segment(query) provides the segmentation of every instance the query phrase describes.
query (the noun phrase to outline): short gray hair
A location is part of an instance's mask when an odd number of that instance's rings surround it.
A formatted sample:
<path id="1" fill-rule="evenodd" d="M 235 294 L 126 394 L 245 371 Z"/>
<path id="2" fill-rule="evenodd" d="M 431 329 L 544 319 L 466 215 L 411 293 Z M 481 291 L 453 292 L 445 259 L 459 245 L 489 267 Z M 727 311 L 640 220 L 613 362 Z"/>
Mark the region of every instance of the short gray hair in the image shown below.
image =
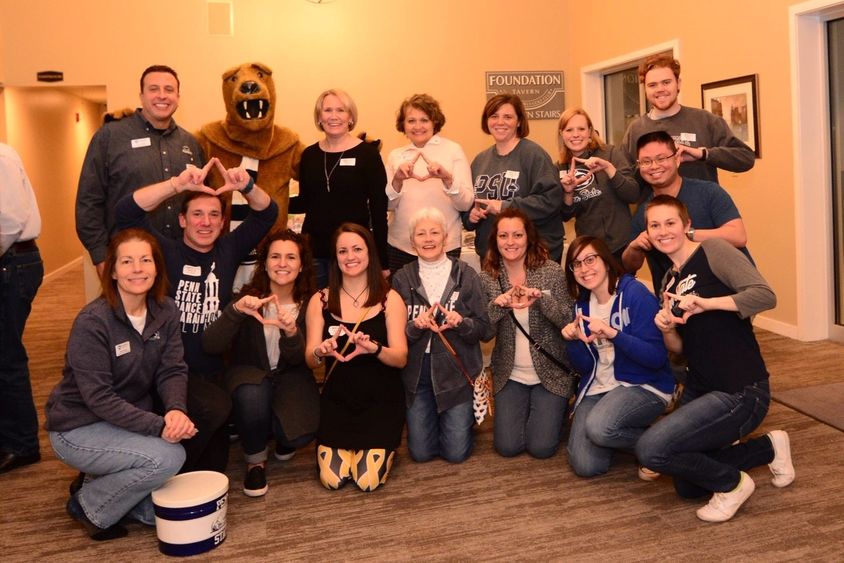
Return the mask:
<path id="1" fill-rule="evenodd" d="M 418 224 L 424 220 L 429 220 L 438 223 L 442 226 L 444 237 L 447 238 L 448 234 L 447 222 L 443 213 L 438 209 L 434 207 L 425 207 L 418 210 L 411 216 L 409 224 L 409 232 L 411 244 L 413 241 L 415 230 Z"/>

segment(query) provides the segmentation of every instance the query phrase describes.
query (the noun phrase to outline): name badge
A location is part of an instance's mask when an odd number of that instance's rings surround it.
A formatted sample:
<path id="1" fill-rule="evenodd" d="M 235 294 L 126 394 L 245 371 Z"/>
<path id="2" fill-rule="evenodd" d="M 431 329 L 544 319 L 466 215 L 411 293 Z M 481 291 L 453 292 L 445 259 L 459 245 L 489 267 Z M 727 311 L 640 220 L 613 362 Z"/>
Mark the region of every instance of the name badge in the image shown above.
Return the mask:
<path id="1" fill-rule="evenodd" d="M 520 173 L 519 171 L 511 170 L 507 170 L 504 175 L 505 178 L 510 179 L 517 180 L 519 177 Z"/>
<path id="2" fill-rule="evenodd" d="M 144 138 L 131 139 L 131 145 L 133 149 L 136 148 L 146 147 L 151 146 L 151 139 L 148 137 Z"/>
<path id="3" fill-rule="evenodd" d="M 201 267 L 199 266 L 185 265 L 183 268 L 183 274 L 189 276 L 197 277 L 201 275 Z"/>
<path id="4" fill-rule="evenodd" d="M 115 346 L 115 352 L 116 358 L 126 354 L 130 352 L 130 342 L 126 341 Z"/>
<path id="5" fill-rule="evenodd" d="M 339 329 L 339 325 L 328 326 L 328 332 L 330 336 L 334 336 L 338 333 Z"/>
<path id="6" fill-rule="evenodd" d="M 339 162 L 340 167 L 341 166 L 355 166 L 356 164 L 356 158 L 352 157 L 350 158 L 341 158 Z"/>
<path id="7" fill-rule="evenodd" d="M 241 167 L 245 169 L 257 172 L 259 165 L 259 160 L 251 157 L 243 156 L 241 163 Z"/>
<path id="8" fill-rule="evenodd" d="M 680 141 L 683 142 L 696 142 L 696 134 L 694 133 L 681 133 L 680 136 Z"/>

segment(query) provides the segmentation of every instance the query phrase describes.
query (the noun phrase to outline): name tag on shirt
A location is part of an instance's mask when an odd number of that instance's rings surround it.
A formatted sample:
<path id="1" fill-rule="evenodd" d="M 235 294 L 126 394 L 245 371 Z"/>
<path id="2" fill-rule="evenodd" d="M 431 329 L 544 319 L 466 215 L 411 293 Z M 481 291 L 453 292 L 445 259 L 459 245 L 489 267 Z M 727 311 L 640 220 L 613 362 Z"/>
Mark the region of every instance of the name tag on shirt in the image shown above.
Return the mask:
<path id="1" fill-rule="evenodd" d="M 197 277 L 201 275 L 201 266 L 184 265 L 183 270 L 184 275 Z"/>
<path id="2" fill-rule="evenodd" d="M 340 167 L 341 166 L 355 166 L 356 164 L 356 160 L 355 156 L 350 158 L 341 158 L 339 162 Z"/>
<path id="3" fill-rule="evenodd" d="M 116 358 L 126 354 L 130 352 L 130 342 L 126 341 L 115 346 L 115 352 Z"/>
<path id="4" fill-rule="evenodd" d="M 151 146 L 151 140 L 149 136 L 145 138 L 137 138 L 131 140 L 131 144 L 132 148 L 139 148 Z"/>
<path id="5" fill-rule="evenodd" d="M 517 180 L 519 177 L 520 173 L 519 171 L 511 170 L 507 170 L 504 175 L 505 178 L 510 179 Z"/>
<path id="6" fill-rule="evenodd" d="M 257 172 L 259 165 L 259 160 L 251 157 L 243 156 L 241 163 L 241 167 L 245 169 Z"/>
<path id="7" fill-rule="evenodd" d="M 680 136 L 680 142 L 696 142 L 696 134 L 694 133 L 681 133 Z"/>

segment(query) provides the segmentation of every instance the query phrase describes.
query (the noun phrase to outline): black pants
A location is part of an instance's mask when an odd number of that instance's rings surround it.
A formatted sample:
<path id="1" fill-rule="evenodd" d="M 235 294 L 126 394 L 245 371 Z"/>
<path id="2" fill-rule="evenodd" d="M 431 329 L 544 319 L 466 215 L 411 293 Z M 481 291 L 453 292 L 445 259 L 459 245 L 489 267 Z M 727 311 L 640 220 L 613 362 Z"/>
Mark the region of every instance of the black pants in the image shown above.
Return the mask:
<path id="1" fill-rule="evenodd" d="M 187 403 L 189 417 L 195 425 L 198 431 L 192 439 L 181 441 L 186 453 L 186 459 L 180 473 L 202 470 L 225 472 L 229 451 L 229 442 L 226 424 L 232 407 L 231 399 L 224 387 L 213 379 L 195 374 L 189 374 L 188 384 Z"/>

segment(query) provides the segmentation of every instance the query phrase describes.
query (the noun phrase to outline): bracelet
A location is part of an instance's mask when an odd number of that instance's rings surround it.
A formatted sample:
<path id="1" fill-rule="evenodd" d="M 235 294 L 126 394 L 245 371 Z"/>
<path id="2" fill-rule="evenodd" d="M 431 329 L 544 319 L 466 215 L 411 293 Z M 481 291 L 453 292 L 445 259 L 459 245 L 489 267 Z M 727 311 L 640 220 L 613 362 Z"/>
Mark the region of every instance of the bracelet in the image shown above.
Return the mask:
<path id="1" fill-rule="evenodd" d="M 315 347 L 312 352 L 312 354 L 314 357 L 318 365 L 321 365 L 323 362 L 323 357 L 317 355 L 317 353 L 318 347 Z"/>
<path id="2" fill-rule="evenodd" d="M 249 180 L 247 184 L 244 188 L 240 190 L 241 194 L 246 195 L 252 191 L 254 189 L 255 183 L 254 179 L 250 176 Z"/>
<path id="3" fill-rule="evenodd" d="M 383 344 L 377 341 L 374 342 L 378 345 L 376 349 L 373 353 L 373 355 L 377 358 L 381 352 L 383 348 Z"/>
<path id="4" fill-rule="evenodd" d="M 701 160 L 703 161 L 707 161 L 708 159 L 708 152 L 706 148 L 704 146 L 702 149 L 701 147 L 702 156 Z"/>

